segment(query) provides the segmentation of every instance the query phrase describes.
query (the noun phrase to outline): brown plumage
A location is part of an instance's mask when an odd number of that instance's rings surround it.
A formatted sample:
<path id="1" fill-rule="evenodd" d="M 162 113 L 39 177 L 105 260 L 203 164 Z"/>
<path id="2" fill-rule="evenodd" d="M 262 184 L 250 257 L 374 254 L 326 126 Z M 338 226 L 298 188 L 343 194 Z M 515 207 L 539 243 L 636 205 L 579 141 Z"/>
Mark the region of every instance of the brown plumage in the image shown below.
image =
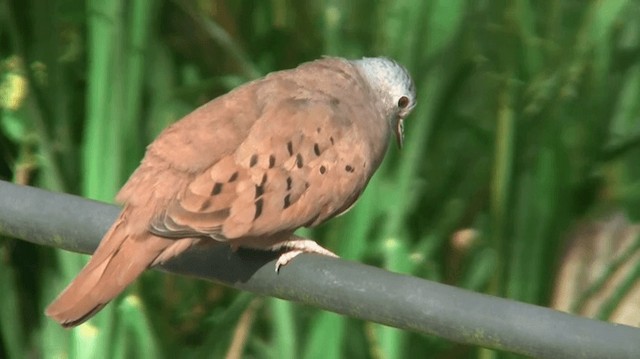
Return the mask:
<path id="1" fill-rule="evenodd" d="M 117 201 L 124 204 L 123 212 L 105 236 L 90 261 L 77 277 L 47 309 L 46 314 L 67 327 L 82 323 L 96 313 L 146 269 L 174 257 L 200 241 L 226 242 L 232 246 L 265 249 L 279 248 L 281 244 L 296 251 L 278 263 L 284 264 L 299 252 L 309 251 L 331 253 L 291 235 L 298 227 L 317 225 L 349 208 L 356 200 L 383 158 L 391 130 L 401 139 L 402 120 L 416 104 L 413 84 L 403 68 L 388 59 L 367 59 L 352 61 L 336 58 L 327 58 L 302 65 L 295 69 L 277 72 L 243 86 L 202 106 L 165 130 L 149 147 L 141 164 L 118 194 Z"/>

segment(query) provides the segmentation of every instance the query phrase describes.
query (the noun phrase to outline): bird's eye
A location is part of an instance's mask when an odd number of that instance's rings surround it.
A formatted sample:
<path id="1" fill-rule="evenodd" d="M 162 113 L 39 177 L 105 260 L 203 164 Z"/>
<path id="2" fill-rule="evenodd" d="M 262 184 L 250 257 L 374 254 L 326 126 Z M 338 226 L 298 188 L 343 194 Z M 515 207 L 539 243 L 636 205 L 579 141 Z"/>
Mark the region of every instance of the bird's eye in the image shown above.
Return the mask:
<path id="1" fill-rule="evenodd" d="M 402 109 L 406 108 L 409 105 L 410 101 L 408 97 L 407 96 L 403 96 L 399 98 L 398 103 L 398 107 Z"/>

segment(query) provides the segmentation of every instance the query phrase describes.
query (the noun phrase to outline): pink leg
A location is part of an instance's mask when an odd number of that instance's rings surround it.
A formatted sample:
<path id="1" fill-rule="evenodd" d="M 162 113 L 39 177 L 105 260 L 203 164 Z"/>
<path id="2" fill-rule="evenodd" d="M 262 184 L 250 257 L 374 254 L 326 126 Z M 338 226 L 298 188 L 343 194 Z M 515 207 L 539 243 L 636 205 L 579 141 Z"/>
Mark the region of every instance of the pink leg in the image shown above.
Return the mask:
<path id="1" fill-rule="evenodd" d="M 269 250 L 276 251 L 284 249 L 289 250 L 278 257 L 275 268 L 277 273 L 281 267 L 286 265 L 294 258 L 300 254 L 305 253 L 316 253 L 322 255 L 333 257 L 338 257 L 336 254 L 324 248 L 312 240 L 293 235 L 291 239 L 277 243 L 269 248 Z"/>

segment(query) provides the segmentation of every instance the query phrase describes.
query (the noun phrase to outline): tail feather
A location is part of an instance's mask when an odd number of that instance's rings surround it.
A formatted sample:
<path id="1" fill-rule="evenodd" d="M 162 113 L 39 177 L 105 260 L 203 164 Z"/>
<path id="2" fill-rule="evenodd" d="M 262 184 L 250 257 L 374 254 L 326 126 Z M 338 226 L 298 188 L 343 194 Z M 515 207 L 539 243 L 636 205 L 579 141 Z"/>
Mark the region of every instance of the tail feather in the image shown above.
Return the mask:
<path id="1" fill-rule="evenodd" d="M 181 241 L 190 241 L 189 239 L 181 240 L 171 240 L 159 237 L 147 232 L 133 234 L 129 233 L 125 222 L 121 217 L 111 228 L 105 236 L 91 259 L 79 274 L 57 298 L 47 307 L 45 314 L 57 321 L 64 327 L 76 326 L 89 319 L 120 293 L 146 269 L 152 264 L 156 264 L 158 259 L 165 250 L 179 243 L 181 247 L 188 247 Z"/>

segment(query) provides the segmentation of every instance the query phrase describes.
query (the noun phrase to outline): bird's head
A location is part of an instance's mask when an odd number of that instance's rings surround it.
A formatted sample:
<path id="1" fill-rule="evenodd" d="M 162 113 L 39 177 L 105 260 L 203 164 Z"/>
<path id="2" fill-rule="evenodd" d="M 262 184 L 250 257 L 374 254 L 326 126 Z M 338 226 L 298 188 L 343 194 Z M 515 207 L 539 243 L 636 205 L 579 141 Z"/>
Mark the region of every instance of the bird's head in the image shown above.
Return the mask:
<path id="1" fill-rule="evenodd" d="M 408 72 L 405 68 L 393 60 L 384 57 L 366 58 L 352 61 L 372 87 L 382 102 L 386 118 L 392 130 L 395 134 L 398 145 L 402 149 L 404 137 L 404 128 L 403 121 L 410 113 L 416 105 L 416 100 L 415 85 Z"/>

